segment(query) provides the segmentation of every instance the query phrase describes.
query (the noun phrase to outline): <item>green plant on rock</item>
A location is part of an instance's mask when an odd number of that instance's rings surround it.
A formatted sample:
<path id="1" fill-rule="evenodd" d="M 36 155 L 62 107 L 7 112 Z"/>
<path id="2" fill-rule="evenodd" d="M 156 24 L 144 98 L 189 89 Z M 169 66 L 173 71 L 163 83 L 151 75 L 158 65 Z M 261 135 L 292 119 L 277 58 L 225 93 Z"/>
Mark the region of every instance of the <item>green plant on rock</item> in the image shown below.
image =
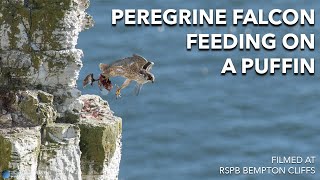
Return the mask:
<path id="1" fill-rule="evenodd" d="M 0 150 L 1 154 L 0 163 L 0 172 L 2 172 L 4 170 L 9 170 L 9 164 L 11 160 L 11 157 L 12 147 L 10 142 L 2 136 L 0 134 Z"/>

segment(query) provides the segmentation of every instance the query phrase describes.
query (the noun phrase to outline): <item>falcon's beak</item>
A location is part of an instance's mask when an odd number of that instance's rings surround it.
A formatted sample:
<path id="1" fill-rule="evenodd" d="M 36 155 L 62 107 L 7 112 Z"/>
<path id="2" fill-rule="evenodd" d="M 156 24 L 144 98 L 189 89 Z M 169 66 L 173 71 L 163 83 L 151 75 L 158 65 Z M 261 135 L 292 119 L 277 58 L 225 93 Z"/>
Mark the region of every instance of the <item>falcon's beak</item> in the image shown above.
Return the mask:
<path id="1" fill-rule="evenodd" d="M 150 80 L 153 84 L 155 80 L 155 79 L 154 75 L 148 72 L 147 77 L 148 75 L 147 81 L 150 82 Z"/>
<path id="2" fill-rule="evenodd" d="M 152 73 L 152 79 L 151 80 L 153 84 L 155 80 L 155 79 L 154 75 Z"/>

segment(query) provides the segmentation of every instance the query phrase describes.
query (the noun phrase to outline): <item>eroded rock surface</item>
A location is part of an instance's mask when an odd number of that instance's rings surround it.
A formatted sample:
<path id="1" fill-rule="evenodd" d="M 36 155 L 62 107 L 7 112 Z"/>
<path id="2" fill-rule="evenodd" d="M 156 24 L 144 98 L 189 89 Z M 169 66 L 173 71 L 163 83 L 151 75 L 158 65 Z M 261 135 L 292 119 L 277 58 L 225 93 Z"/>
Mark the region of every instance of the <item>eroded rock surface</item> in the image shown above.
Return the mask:
<path id="1" fill-rule="evenodd" d="M 14 128 L 0 129 L 0 141 L 1 159 L 0 157 L 1 170 L 6 169 L 10 170 L 11 174 L 14 179 L 36 179 L 36 175 L 38 163 L 38 158 L 40 150 L 40 143 L 41 145 L 40 138 L 41 134 L 40 133 L 40 127 L 26 128 L 16 127 Z"/>
<path id="2" fill-rule="evenodd" d="M 107 102 L 97 96 L 87 95 L 81 96 L 81 92 L 75 87 L 82 64 L 81 58 L 83 54 L 82 50 L 76 48 L 78 33 L 93 26 L 93 18 L 84 11 L 89 5 L 89 0 L 5 0 L 0 2 L 0 148 L 1 155 L 0 162 L 0 171 L 10 170 L 12 179 L 43 179 L 47 180 L 54 179 L 108 179 L 112 180 L 117 179 L 121 155 L 121 119 L 113 115 Z"/>
<path id="3" fill-rule="evenodd" d="M 80 99 L 83 103 L 83 107 L 81 111 L 81 116 L 80 121 L 78 124 L 81 130 L 80 147 L 82 153 L 81 158 L 81 168 L 84 179 L 90 179 L 94 177 L 96 179 L 106 179 L 107 176 L 109 180 L 113 179 L 117 179 L 119 168 L 121 156 L 121 142 L 122 122 L 121 118 L 114 116 L 112 111 L 111 111 L 107 102 L 103 100 L 98 96 L 90 95 L 85 95 L 80 97 Z"/>

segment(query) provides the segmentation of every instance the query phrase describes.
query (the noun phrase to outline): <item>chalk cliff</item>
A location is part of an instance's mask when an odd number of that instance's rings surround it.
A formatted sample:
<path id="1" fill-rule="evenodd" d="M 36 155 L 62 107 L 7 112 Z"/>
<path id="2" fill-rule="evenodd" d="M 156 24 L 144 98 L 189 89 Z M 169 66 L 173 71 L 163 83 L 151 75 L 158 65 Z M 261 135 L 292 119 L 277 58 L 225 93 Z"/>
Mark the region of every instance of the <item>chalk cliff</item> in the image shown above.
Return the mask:
<path id="1" fill-rule="evenodd" d="M 9 170 L 13 179 L 76 179 L 117 179 L 121 155 L 121 118 L 114 116 L 107 102 L 95 95 L 82 95 L 75 85 L 82 65 L 81 59 L 83 52 L 75 47 L 80 32 L 93 26 L 93 18 L 85 12 L 89 5 L 89 0 L 2 0 L 0 4 L 0 157 L 0 171 Z"/>

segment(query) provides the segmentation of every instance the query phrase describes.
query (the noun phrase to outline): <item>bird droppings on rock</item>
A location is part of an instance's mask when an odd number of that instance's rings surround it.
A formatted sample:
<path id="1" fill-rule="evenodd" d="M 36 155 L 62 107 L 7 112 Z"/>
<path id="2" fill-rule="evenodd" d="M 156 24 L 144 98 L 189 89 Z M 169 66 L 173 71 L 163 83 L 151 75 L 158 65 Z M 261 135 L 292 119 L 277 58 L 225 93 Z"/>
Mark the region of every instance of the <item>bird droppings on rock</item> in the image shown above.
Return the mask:
<path id="1" fill-rule="evenodd" d="M 87 95 L 88 99 L 82 99 L 83 103 L 83 107 L 81 111 L 81 118 L 90 118 L 94 120 L 102 120 L 106 117 L 107 117 L 111 115 L 112 117 L 113 113 L 110 109 L 107 102 L 103 102 L 101 98 L 97 96 L 88 96 Z"/>

